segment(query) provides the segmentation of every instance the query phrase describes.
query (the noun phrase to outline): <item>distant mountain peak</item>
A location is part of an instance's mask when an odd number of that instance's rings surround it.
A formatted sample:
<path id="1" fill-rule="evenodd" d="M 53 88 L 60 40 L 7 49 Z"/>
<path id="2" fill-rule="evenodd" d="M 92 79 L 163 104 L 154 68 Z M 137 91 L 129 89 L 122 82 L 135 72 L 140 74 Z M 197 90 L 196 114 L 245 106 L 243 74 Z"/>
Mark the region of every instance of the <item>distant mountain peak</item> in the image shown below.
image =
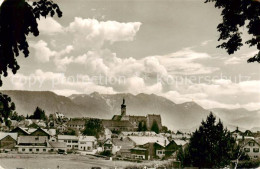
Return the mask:
<path id="1" fill-rule="evenodd" d="M 32 114 L 37 106 L 43 109 L 48 114 L 58 112 L 60 112 L 69 117 L 93 117 L 107 119 L 111 119 L 113 115 L 120 114 L 120 107 L 122 103 L 122 99 L 125 98 L 127 107 L 126 113 L 129 115 L 136 115 L 159 114 L 161 115 L 163 124 L 172 129 L 189 129 L 200 124 L 203 118 L 205 120 L 211 111 L 224 122 L 228 125 L 238 126 L 241 127 L 258 129 L 259 125 L 260 114 L 256 111 L 249 111 L 245 109 L 237 109 L 233 110 L 229 109 L 216 109 L 206 110 L 195 102 L 191 101 L 180 104 L 176 104 L 172 101 L 166 98 L 152 94 L 148 94 L 142 93 L 135 95 L 129 93 L 107 94 L 101 94 L 97 92 L 94 92 L 90 94 L 74 94 L 68 97 L 58 95 L 49 91 L 13 91 L 7 90 L 2 92 L 9 95 L 15 103 L 17 112 L 24 115 Z"/>

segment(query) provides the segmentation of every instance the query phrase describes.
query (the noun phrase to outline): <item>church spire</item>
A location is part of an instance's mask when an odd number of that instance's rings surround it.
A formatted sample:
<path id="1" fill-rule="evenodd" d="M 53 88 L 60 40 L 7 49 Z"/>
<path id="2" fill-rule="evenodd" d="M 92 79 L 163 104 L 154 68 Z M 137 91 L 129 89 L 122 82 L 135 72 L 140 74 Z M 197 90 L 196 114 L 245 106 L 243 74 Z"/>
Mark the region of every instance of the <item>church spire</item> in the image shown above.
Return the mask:
<path id="1" fill-rule="evenodd" d="M 123 97 L 123 103 L 121 105 L 121 116 L 125 116 L 126 114 L 126 108 L 125 99 Z"/>

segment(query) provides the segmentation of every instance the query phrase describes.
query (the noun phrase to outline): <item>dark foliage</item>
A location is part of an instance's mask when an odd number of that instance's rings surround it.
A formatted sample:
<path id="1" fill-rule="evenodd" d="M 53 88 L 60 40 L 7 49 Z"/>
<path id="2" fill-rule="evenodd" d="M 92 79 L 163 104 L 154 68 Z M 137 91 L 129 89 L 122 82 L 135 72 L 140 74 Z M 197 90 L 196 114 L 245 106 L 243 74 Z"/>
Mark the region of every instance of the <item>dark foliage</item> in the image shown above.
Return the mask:
<path id="1" fill-rule="evenodd" d="M 74 129 L 70 128 L 68 129 L 62 134 L 67 135 L 77 135 L 77 133 Z"/>
<path id="2" fill-rule="evenodd" d="M 30 116 L 29 119 L 34 119 L 47 120 L 47 115 L 46 117 L 45 111 L 38 107 L 37 107 L 33 114 L 33 115 Z"/>
<path id="3" fill-rule="evenodd" d="M 47 15 L 54 16 L 56 12 L 59 18 L 63 15 L 58 6 L 58 5 L 48 0 L 41 0 L 37 2 L 34 2 L 32 6 L 28 4 L 25 0 L 5 0 L 0 8 L 0 38 L 1 36 L 0 43 L 0 75 L 7 76 L 8 74 L 7 69 L 10 68 L 14 74 L 15 74 L 20 67 L 17 62 L 16 57 L 18 57 L 21 51 L 25 57 L 29 57 L 29 45 L 27 41 L 27 37 L 31 32 L 35 36 L 39 35 L 37 20 L 41 18 L 41 16 L 46 18 Z M 0 87 L 2 83 L 0 80 Z"/>
<path id="4" fill-rule="evenodd" d="M 165 126 L 162 126 L 162 131 L 160 132 L 165 133 L 172 133 L 172 131 L 167 128 L 169 127 Z"/>
<path id="5" fill-rule="evenodd" d="M 46 18 L 49 14 L 52 18 L 56 13 L 58 17 L 62 17 L 62 13 L 57 4 L 56 4 L 49 0 L 39 0 L 38 2 L 34 2 L 32 6 L 24 0 L 5 0 L 0 7 L 0 70 L 0 88 L 2 85 L 2 76 L 8 76 L 8 68 L 11 69 L 14 75 L 20 67 L 17 62 L 16 57 L 18 57 L 20 53 L 23 53 L 25 57 L 29 57 L 29 45 L 27 41 L 27 36 L 31 33 L 35 36 L 39 35 L 37 20 L 41 18 L 41 16 Z M 11 99 L 6 95 L 0 93 L 0 102 L 3 106 L 3 110 L 0 110 L 1 115 L 5 120 L 9 117 L 13 110 L 15 110 L 14 103 L 11 103 Z"/>
<path id="6" fill-rule="evenodd" d="M 259 159 L 257 160 L 248 160 L 239 162 L 237 167 L 240 168 L 256 168 L 260 167 L 260 160 Z"/>
<path id="7" fill-rule="evenodd" d="M 111 151 L 106 150 L 106 151 L 101 152 L 100 155 L 107 156 L 107 157 L 111 157 L 112 155 Z"/>
<path id="8" fill-rule="evenodd" d="M 188 148 L 180 148 L 177 153 L 177 158 L 181 163 L 181 167 L 183 168 L 187 166 L 191 166 L 190 156 L 189 155 Z"/>
<path id="9" fill-rule="evenodd" d="M 232 137 L 230 132 L 224 128 L 222 123 L 220 120 L 216 124 L 216 118 L 211 112 L 206 121 L 202 121 L 202 125 L 199 128 L 199 130 L 196 130 L 191 137 L 189 146 L 188 147 L 188 152 L 190 160 L 192 166 L 203 168 L 222 168 L 230 164 L 231 161 L 234 157 L 233 153 L 235 145 L 235 141 Z"/>
<path id="10" fill-rule="evenodd" d="M 215 2 L 215 7 L 223 10 L 221 14 L 223 18 L 223 22 L 218 25 L 217 29 L 220 33 L 219 41 L 224 39 L 224 42 L 220 45 L 216 47 L 223 48 L 227 50 L 228 54 L 232 54 L 238 50 L 243 46 L 242 39 L 242 32 L 238 29 L 245 26 L 248 28 L 248 34 L 253 36 L 252 38 L 244 42 L 250 46 L 257 46 L 257 49 L 260 50 L 260 5 L 260 1 L 256 0 L 206 0 L 205 3 L 211 2 Z M 260 62 L 260 51 L 259 53 L 253 57 L 247 60 L 249 62 Z"/>
<path id="11" fill-rule="evenodd" d="M 154 120 L 152 124 L 151 131 L 153 131 L 158 134 L 160 132 L 159 127 L 156 121 Z"/>
<path id="12" fill-rule="evenodd" d="M 21 122 L 19 121 L 25 120 L 25 117 L 22 115 L 18 115 L 17 112 L 15 112 L 11 113 L 11 117 L 10 115 L 11 120 L 15 120 Z"/>
<path id="13" fill-rule="evenodd" d="M 102 121 L 99 119 L 88 119 L 85 126 L 85 130 L 83 132 L 84 135 L 93 136 L 94 136 L 98 138 L 99 138 L 99 137 L 102 133 L 104 130 L 104 126 L 103 128 Z"/>
<path id="14" fill-rule="evenodd" d="M 143 122 L 139 122 L 138 127 L 138 131 L 147 131 L 148 130 L 147 127 L 146 122 L 142 121 Z"/>
<path id="15" fill-rule="evenodd" d="M 1 119 L 0 117 L 0 122 L 3 122 L 1 123 L 5 122 L 8 127 L 7 122 L 7 121 L 9 117 L 15 109 L 15 104 L 11 102 L 11 98 L 4 94 L 1 94 L 0 92 L 0 115 Z"/>

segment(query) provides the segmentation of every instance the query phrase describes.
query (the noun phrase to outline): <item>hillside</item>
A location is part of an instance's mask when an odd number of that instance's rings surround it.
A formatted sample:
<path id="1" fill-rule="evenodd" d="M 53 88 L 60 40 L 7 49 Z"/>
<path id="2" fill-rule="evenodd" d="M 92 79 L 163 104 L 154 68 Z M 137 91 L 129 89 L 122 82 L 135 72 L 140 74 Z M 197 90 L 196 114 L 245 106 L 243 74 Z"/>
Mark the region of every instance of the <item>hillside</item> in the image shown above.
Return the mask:
<path id="1" fill-rule="evenodd" d="M 3 93 L 8 94 L 16 104 L 16 109 L 18 113 L 23 115 L 32 114 L 36 107 L 38 106 L 45 110 L 47 114 L 56 112 L 60 112 L 69 117 L 94 117 L 106 119 L 110 119 L 114 114 L 120 114 L 120 106 L 124 97 L 126 100 L 127 110 L 127 114 L 134 115 L 161 114 L 163 125 L 167 126 L 171 129 L 187 129 L 192 130 L 201 123 L 201 120 L 206 118 L 211 110 L 216 116 L 221 118 L 224 123 L 235 128 L 235 126 L 246 128 L 260 127 L 259 121 L 260 121 L 259 113 L 256 111 L 250 111 L 243 109 L 235 109 L 231 110 L 225 109 L 218 109 L 206 110 L 194 102 L 190 102 L 179 104 L 177 104 L 163 97 L 152 94 L 151 95 L 145 94 L 141 94 L 135 95 L 123 93 L 121 94 L 100 94 L 96 92 L 89 94 L 77 94 L 67 97 L 61 96 L 49 91 L 3 91 Z"/>

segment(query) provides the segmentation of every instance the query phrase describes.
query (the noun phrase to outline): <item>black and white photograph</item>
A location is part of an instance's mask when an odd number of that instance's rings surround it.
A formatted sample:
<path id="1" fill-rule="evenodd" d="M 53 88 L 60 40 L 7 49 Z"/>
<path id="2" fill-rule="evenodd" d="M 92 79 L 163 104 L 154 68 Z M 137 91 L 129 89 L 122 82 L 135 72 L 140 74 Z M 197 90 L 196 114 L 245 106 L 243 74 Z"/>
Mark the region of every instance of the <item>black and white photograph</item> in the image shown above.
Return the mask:
<path id="1" fill-rule="evenodd" d="M 0 169 L 171 169 L 184 168 L 188 169 L 217 168 L 229 169 L 250 168 L 260 168 L 260 0 L 0 0 Z"/>

